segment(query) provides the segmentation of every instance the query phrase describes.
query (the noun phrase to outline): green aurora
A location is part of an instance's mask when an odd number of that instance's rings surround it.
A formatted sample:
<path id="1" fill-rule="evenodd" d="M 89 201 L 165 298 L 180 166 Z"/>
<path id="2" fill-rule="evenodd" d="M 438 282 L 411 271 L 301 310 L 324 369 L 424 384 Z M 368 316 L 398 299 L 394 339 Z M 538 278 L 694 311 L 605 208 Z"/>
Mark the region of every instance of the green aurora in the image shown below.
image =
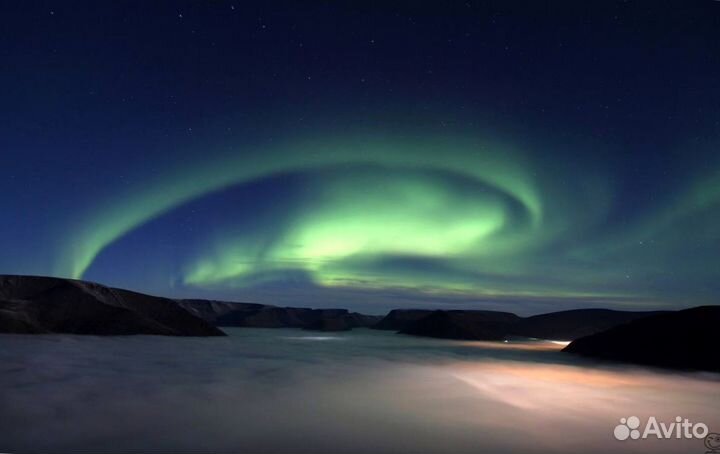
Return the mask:
<path id="1" fill-rule="evenodd" d="M 409 138 L 397 137 L 370 138 L 351 135 L 321 140 L 299 140 L 253 150 L 231 148 L 201 162 L 192 162 L 106 204 L 79 223 L 54 274 L 83 278 L 101 253 L 130 232 L 186 204 L 225 189 L 288 173 L 306 175 L 308 187 L 293 215 L 279 229 L 280 233 L 250 232 L 228 226 L 220 237 L 207 237 L 203 252 L 182 265 L 181 283 L 190 288 L 235 289 L 274 279 L 285 270 L 302 270 L 317 286 L 380 289 L 403 289 L 432 294 L 457 294 L 487 298 L 565 298 L 611 299 L 618 302 L 658 304 L 666 297 L 658 293 L 656 283 L 669 273 L 667 261 L 688 247 L 688 239 L 717 242 L 717 217 L 713 214 L 720 201 L 720 180 L 717 173 L 686 183 L 673 198 L 618 229 L 602 230 L 603 221 L 611 214 L 616 193 L 608 169 L 599 162 L 547 162 L 506 142 L 455 136 Z M 706 250 L 688 266 L 688 272 L 711 274 Z"/>

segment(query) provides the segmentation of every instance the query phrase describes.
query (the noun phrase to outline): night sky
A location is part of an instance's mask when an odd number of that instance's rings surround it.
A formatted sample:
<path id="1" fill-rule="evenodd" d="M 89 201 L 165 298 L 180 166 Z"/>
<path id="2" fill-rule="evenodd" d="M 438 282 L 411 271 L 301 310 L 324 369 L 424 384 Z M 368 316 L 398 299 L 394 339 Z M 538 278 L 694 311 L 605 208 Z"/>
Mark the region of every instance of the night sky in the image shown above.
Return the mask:
<path id="1" fill-rule="evenodd" d="M 80 278 L 165 296 L 214 298 L 311 307 L 343 307 L 377 313 L 396 307 L 491 308 L 525 314 L 580 307 L 641 309 L 674 308 L 720 303 L 720 1 L 603 1 L 391 2 L 222 1 L 201 2 L 127 1 L 1 1 L 0 14 L 0 273 L 47 275 Z"/>

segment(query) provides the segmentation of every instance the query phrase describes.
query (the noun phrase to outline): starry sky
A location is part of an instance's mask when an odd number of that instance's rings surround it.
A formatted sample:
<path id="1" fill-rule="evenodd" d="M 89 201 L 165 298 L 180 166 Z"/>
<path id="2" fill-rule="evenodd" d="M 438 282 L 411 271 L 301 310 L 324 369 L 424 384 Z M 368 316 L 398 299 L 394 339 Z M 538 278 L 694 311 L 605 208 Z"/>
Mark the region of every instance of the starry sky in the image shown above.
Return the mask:
<path id="1" fill-rule="evenodd" d="M 581 307 L 638 309 L 677 308 L 720 302 L 720 1 L 471 1 L 451 2 L 219 1 L 68 1 L 0 2 L 0 249 L 0 273 L 68 276 L 165 296 L 228 299 L 296 306 L 344 307 L 377 314 L 398 307 L 487 308 L 526 314 Z"/>

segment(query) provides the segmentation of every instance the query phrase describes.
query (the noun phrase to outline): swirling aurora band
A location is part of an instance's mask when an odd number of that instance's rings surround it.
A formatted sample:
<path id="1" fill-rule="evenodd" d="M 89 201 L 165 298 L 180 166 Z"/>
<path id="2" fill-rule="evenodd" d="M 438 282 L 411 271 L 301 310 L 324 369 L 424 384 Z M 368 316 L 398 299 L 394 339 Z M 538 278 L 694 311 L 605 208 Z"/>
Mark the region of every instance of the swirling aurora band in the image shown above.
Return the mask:
<path id="1" fill-rule="evenodd" d="M 532 216 L 535 223 L 539 223 L 542 209 L 538 195 L 534 192 L 529 175 L 525 175 L 523 170 L 500 160 L 499 154 L 478 143 L 459 145 L 449 148 L 439 143 L 417 143 L 399 146 L 388 142 L 378 143 L 362 141 L 351 145 L 346 142 L 309 143 L 271 150 L 263 150 L 249 159 L 247 154 L 241 154 L 203 166 L 193 167 L 189 173 L 184 169 L 138 193 L 130 195 L 107 210 L 89 220 L 89 227 L 74 244 L 69 264 L 64 264 L 60 269 L 77 278 L 81 277 L 99 253 L 108 245 L 129 231 L 158 216 L 190 200 L 231 185 L 239 184 L 279 172 L 308 169 L 323 166 L 366 163 L 420 169 L 426 168 L 451 171 L 485 181 L 507 192 L 522 202 Z M 468 149 L 479 153 L 467 154 Z"/>
<path id="2" fill-rule="evenodd" d="M 598 293 L 585 276 L 573 275 L 550 284 L 537 282 L 538 264 L 532 253 L 574 234 L 606 214 L 612 192 L 601 176 L 583 168 L 581 179 L 574 179 L 564 171 L 563 182 L 508 145 L 466 138 L 374 139 L 346 137 L 334 140 L 292 142 L 267 149 L 226 153 L 213 160 L 184 167 L 118 200 L 86 219 L 56 273 L 81 278 L 106 247 L 148 222 L 187 203 L 220 190 L 288 172 L 311 174 L 318 189 L 276 239 L 269 240 L 238 232 L 214 241 L 200 257 L 184 265 L 183 283 L 193 286 L 243 286 L 268 273 L 290 269 L 304 270 L 317 284 L 374 287 L 407 286 L 494 294 L 508 292 L 515 294 L 593 295 Z M 687 198 L 698 206 L 684 205 L 655 216 L 655 224 L 672 221 L 684 211 L 695 211 L 718 201 L 705 184 L 696 187 Z M 589 250 L 581 247 L 566 251 L 565 256 L 580 257 Z M 620 274 L 597 270 L 595 276 L 607 275 L 610 283 Z M 512 281 L 512 290 L 493 281 Z M 391 264 L 412 261 L 411 269 Z M 516 282 L 529 276 L 536 282 Z M 612 295 L 612 287 L 601 294 Z"/>

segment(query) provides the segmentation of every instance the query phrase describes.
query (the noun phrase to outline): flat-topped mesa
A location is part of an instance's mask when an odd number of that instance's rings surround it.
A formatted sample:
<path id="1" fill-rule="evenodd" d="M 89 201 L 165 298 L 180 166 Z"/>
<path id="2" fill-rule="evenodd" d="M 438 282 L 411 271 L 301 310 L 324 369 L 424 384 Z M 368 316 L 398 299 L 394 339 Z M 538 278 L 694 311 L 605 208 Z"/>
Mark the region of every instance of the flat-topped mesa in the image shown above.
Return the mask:
<path id="1" fill-rule="evenodd" d="M 113 288 L 90 282 L 50 277 L 0 275 L 0 332 L 13 333 L 62 333 L 100 335 L 150 334 L 178 336 L 224 336 L 223 332 L 213 325 L 181 308 L 174 300 Z"/>
<path id="2" fill-rule="evenodd" d="M 381 317 L 361 314 L 343 309 L 317 309 L 293 307 L 281 307 L 250 303 L 236 303 L 200 300 L 178 300 L 180 305 L 193 313 L 218 326 L 235 327 L 276 328 L 300 328 L 309 330 L 328 331 L 343 331 L 359 327 L 370 327 L 379 321 Z"/>

